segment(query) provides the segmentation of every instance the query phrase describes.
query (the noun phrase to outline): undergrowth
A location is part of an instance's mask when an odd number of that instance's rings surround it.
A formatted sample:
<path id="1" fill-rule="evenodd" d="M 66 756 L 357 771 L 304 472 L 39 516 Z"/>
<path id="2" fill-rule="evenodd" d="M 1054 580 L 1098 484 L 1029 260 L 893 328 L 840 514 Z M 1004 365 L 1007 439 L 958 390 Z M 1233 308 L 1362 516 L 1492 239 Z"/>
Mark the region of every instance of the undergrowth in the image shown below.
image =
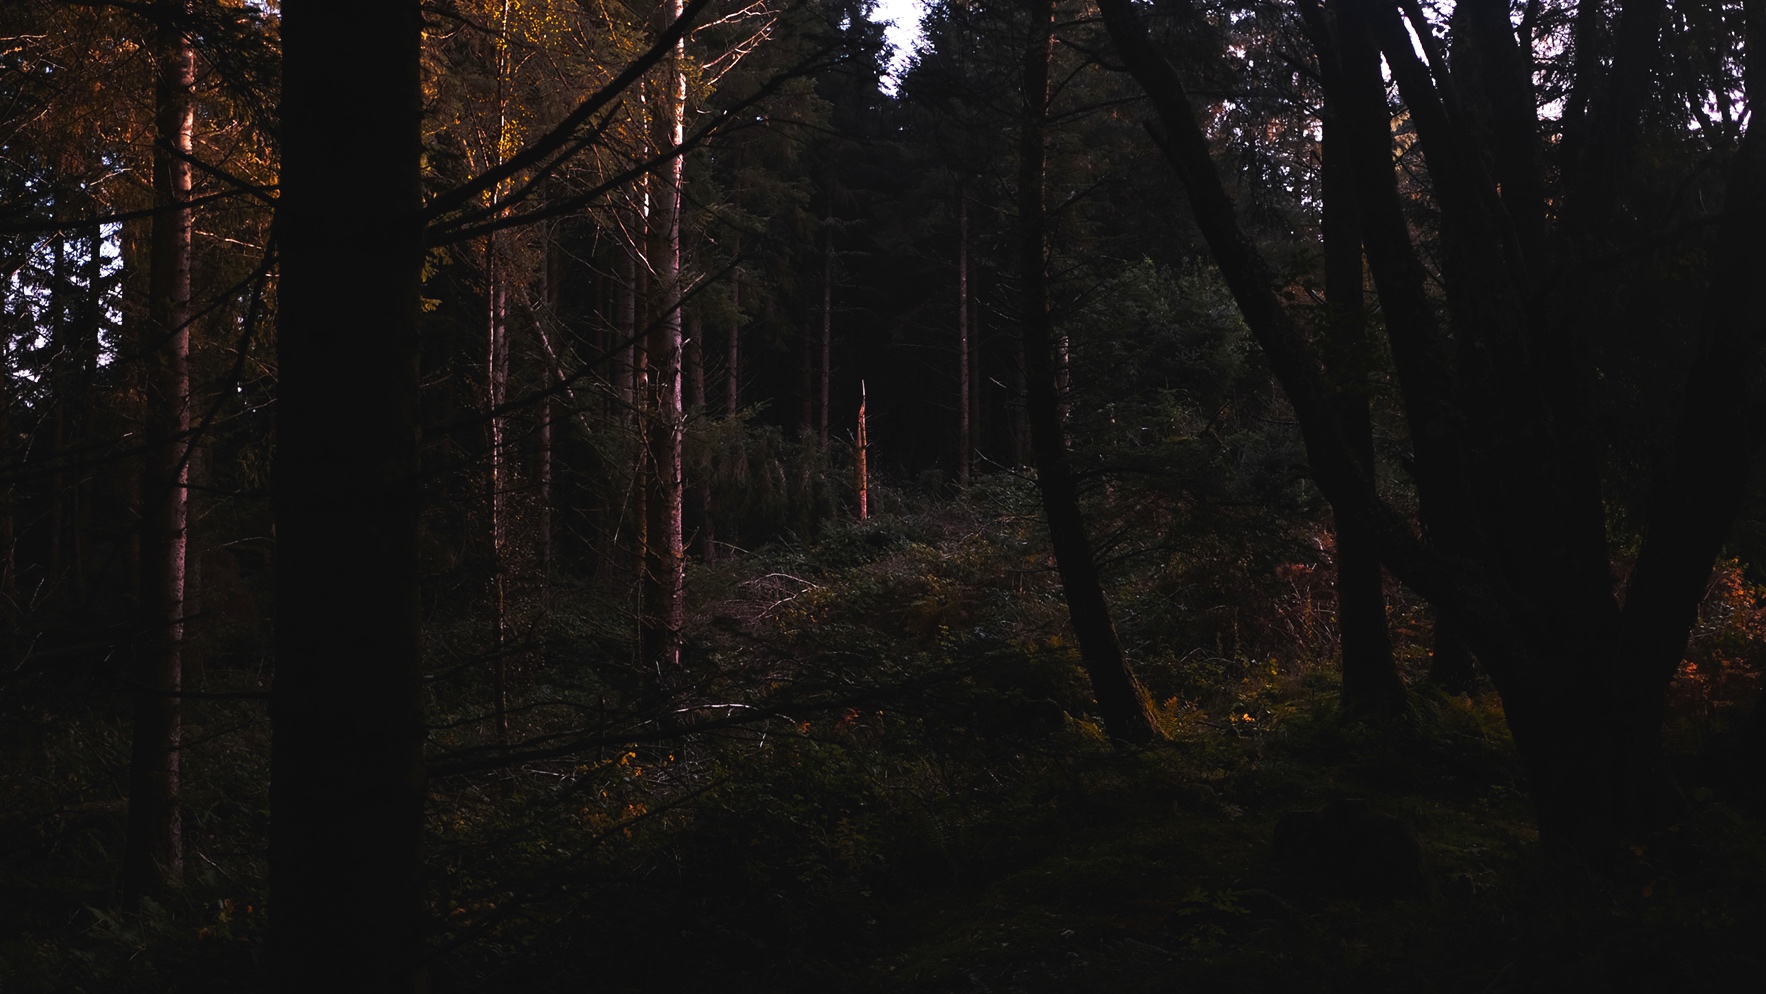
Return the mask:
<path id="1" fill-rule="evenodd" d="M 439 991 L 1034 991 L 1242 989 L 1511 991 L 1731 984 L 1761 972 L 1754 953 L 1766 873 L 1759 822 L 1726 786 L 1688 764 L 1685 817 L 1610 874 L 1568 874 L 1540 854 L 1511 741 L 1494 696 L 1445 696 L 1422 686 L 1427 622 L 1420 607 L 1394 595 L 1394 629 L 1416 691 L 1409 715 L 1383 723 L 1353 719 L 1336 708 L 1328 545 L 1297 532 L 1285 562 L 1215 546 L 1125 557 L 1111 575 L 1124 633 L 1169 741 L 1139 750 L 1110 749 L 1096 722 L 1050 559 L 1021 481 L 995 480 L 956 503 L 886 493 L 897 513 L 694 568 L 685 679 L 648 702 L 616 604 L 560 583 L 545 621 L 516 645 L 508 743 L 494 740 L 483 659 L 449 653 L 445 625 L 432 630 L 432 781 L 428 844 L 432 985 Z M 165 905 L 113 911 L 123 808 L 104 804 L 127 750 L 115 710 L 68 718 L 56 735 L 17 746 L 1 878 L 10 922 L 0 946 L 0 990 L 252 990 L 262 977 L 265 734 L 256 704 L 230 700 L 195 711 L 218 734 L 193 752 L 192 882 Z M 1271 838 L 1279 818 L 1355 797 L 1420 840 L 1434 896 L 1424 900 L 1364 899 L 1301 885 L 1271 860 Z M 1676 697 L 1675 745 L 1686 755 L 1722 738 L 1752 686 L 1756 594 L 1733 567 L 1707 614 Z M 1200 598 L 1229 586 L 1263 606 L 1224 618 Z"/>

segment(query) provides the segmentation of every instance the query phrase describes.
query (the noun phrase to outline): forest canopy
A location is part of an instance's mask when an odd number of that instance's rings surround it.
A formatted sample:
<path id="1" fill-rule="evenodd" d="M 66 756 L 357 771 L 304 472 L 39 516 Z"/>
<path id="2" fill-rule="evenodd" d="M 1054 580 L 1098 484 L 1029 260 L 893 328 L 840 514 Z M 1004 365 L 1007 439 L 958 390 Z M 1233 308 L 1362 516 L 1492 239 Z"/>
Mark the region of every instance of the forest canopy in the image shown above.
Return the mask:
<path id="1" fill-rule="evenodd" d="M 1751 120 L 1766 13 L 1761 3 L 1349 0 L 922 0 L 911 52 L 893 48 L 875 0 L 404 0 L 340 9 L 311 0 L 15 0 L 0 11 L 0 987 L 91 990 L 622 989 L 1078 990 L 1213 982 L 1511 990 L 1579 985 L 1729 983 L 1758 972 L 1744 945 L 1763 923 L 1766 712 L 1759 708 L 1766 583 L 1757 465 L 1766 418 L 1766 142 Z"/>

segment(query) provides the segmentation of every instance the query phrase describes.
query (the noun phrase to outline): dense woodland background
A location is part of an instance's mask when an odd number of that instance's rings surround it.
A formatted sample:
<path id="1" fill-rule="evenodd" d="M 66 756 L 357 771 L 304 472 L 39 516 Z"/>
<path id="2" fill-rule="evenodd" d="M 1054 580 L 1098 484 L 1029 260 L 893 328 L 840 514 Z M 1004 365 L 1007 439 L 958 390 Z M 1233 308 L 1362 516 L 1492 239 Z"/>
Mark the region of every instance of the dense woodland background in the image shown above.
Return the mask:
<path id="1" fill-rule="evenodd" d="M 1665 0 L 933 1 L 898 72 L 870 0 L 465 0 L 327 6 L 311 0 L 14 0 L 0 17 L 0 990 L 305 990 L 1149 990 L 1213 985 L 1488 991 L 1758 985 L 1766 876 L 1760 499 L 1766 143 L 1750 120 L 1766 5 Z"/>

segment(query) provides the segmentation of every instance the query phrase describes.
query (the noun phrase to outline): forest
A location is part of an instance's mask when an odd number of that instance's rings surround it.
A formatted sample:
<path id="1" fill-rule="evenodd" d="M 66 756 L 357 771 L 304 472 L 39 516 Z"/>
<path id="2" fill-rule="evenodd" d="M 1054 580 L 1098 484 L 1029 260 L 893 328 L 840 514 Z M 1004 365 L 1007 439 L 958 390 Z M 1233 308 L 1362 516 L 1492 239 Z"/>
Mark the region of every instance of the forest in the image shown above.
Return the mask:
<path id="1" fill-rule="evenodd" d="M 1766 0 L 925 0 L 884 9 L 868 0 L 6 0 L 0 22 L 0 992 L 1093 991 L 1504 991 L 1747 989 L 1766 973 L 1766 505 L 1758 472 L 1766 422 L 1766 141 L 1750 114 L 1766 83 Z"/>

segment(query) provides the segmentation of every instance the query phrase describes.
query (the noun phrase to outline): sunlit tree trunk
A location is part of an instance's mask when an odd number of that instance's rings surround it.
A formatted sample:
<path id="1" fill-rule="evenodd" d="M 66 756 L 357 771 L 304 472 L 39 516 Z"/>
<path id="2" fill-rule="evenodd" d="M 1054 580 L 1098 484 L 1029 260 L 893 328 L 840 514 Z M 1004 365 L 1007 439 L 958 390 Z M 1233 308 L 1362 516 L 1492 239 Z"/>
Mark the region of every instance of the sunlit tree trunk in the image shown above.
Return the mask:
<path id="1" fill-rule="evenodd" d="M 651 267 L 656 276 L 656 297 L 660 313 L 652 325 L 648 354 L 651 370 L 646 441 L 650 465 L 647 508 L 649 518 L 644 575 L 640 599 L 640 652 L 646 679 L 665 689 L 677 679 L 684 614 L 683 337 L 680 221 L 684 159 L 677 154 L 662 169 L 651 195 Z M 654 145 L 660 150 L 676 148 L 683 142 L 686 89 L 683 40 L 664 63 L 659 99 L 653 102 Z M 681 16 L 682 0 L 670 0 L 659 8 L 659 30 Z"/>
<path id="2" fill-rule="evenodd" d="M 420 701 L 418 311 L 421 241 L 419 40 L 422 24 L 418 4 L 404 0 L 354 7 L 344 24 L 335 5 L 309 0 L 283 0 L 279 241 L 281 252 L 276 455 L 273 490 L 276 525 L 276 672 L 271 714 L 270 965 L 265 974 L 279 992 L 367 990 L 408 994 L 422 989 L 423 896 L 420 853 L 424 803 L 424 724 Z"/>
<path id="3" fill-rule="evenodd" d="M 125 901 L 157 895 L 181 883 L 183 866 L 182 818 L 179 804 L 183 620 L 188 508 L 189 353 L 192 229 L 190 156 L 193 149 L 195 56 L 183 29 L 189 6 L 182 0 L 168 0 L 157 5 L 156 144 L 148 326 L 141 344 L 145 373 L 146 458 L 141 480 L 142 528 L 141 600 L 144 633 L 137 650 L 133 677 L 136 695 L 130 774 L 130 805 L 123 871 Z"/>
<path id="4" fill-rule="evenodd" d="M 1045 147 L 1050 65 L 1053 49 L 1054 0 L 1036 0 L 1032 9 L 1032 35 L 1023 60 L 1024 121 L 1021 135 L 1019 171 L 1020 274 L 1027 411 L 1039 486 L 1057 566 L 1081 654 L 1107 734 L 1116 742 L 1135 744 L 1161 737 L 1150 717 L 1145 693 L 1128 669 L 1101 586 L 1101 579 L 1079 507 L 1077 487 L 1066 448 L 1055 353 L 1057 347 L 1048 295 Z"/>

